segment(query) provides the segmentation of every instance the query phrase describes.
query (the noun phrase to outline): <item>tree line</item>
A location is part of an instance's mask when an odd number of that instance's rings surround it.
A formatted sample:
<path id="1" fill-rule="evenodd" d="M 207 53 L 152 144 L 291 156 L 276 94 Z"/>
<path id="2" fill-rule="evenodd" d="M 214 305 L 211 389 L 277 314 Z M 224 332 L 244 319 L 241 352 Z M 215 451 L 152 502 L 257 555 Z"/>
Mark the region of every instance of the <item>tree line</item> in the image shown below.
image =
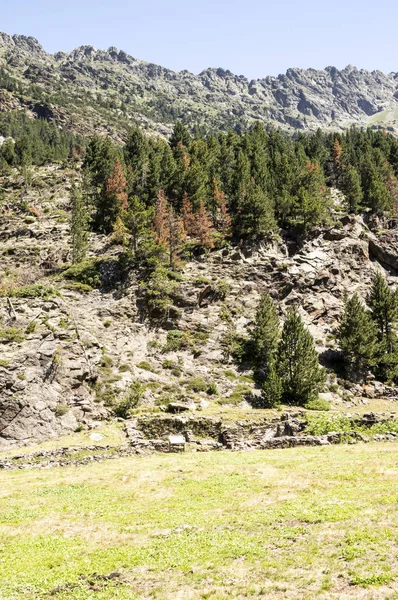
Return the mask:
<path id="1" fill-rule="evenodd" d="M 148 137 L 137 128 L 131 131 L 126 143 L 122 148 L 115 146 L 109 139 L 94 137 L 88 145 L 84 162 L 87 195 L 93 212 L 93 227 L 99 231 L 110 234 L 119 215 L 127 225 L 136 211 L 164 209 L 183 220 L 187 212 L 195 214 L 195 221 L 204 224 L 205 234 L 201 235 L 189 230 L 189 217 L 184 223 L 187 236 L 196 239 L 201 246 L 210 247 L 227 236 L 236 242 L 268 239 L 281 228 L 295 235 L 305 235 L 314 227 L 328 223 L 333 205 L 331 188 L 335 187 L 344 193 L 347 210 L 354 213 L 366 210 L 378 212 L 393 211 L 398 207 L 398 141 L 388 133 L 373 130 L 361 131 L 353 128 L 342 134 L 327 134 L 320 131 L 313 135 L 297 134 L 293 139 L 275 129 L 266 130 L 260 123 L 241 135 L 233 131 L 226 134 L 217 134 L 206 137 L 192 136 L 184 125 L 178 122 L 169 141 Z M 109 180 L 117 175 L 119 179 L 117 192 L 109 190 Z M 164 194 L 165 202 L 159 202 L 159 194 Z"/>

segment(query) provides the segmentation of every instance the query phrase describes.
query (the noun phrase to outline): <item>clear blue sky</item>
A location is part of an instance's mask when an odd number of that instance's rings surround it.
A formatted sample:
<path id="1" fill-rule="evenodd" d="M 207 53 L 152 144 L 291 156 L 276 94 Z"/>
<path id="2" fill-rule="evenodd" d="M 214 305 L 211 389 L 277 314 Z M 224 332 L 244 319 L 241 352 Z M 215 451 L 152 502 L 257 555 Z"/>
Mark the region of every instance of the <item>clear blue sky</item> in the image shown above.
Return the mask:
<path id="1" fill-rule="evenodd" d="M 336 0 L 327 3 L 323 0 L 198 0 L 60 0 L 0 0 L 0 30 L 10 33 L 19 33 L 36 37 L 47 51 L 68 50 L 87 43 L 101 49 L 115 46 L 134 56 L 177 70 L 187 69 L 196 73 L 208 67 L 222 67 L 251 78 L 284 73 L 288 67 L 321 68 L 331 65 L 342 68 L 348 64 L 372 70 L 398 71 L 398 0 Z"/>

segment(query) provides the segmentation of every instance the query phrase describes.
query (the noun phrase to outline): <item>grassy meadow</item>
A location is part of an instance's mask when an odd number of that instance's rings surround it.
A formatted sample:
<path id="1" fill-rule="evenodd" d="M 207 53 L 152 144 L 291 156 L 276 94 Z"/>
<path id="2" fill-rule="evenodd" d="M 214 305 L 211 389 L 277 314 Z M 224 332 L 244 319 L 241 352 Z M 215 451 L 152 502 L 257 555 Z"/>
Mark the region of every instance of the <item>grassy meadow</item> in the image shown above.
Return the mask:
<path id="1" fill-rule="evenodd" d="M 380 443 L 235 453 L 229 452 L 155 456 L 119 459 L 82 467 L 69 467 L 45 470 L 21 470 L 0 473 L 0 600 L 38 599 L 43 600 L 225 599 L 236 598 L 293 599 L 398 599 L 398 460 L 397 445 Z"/>

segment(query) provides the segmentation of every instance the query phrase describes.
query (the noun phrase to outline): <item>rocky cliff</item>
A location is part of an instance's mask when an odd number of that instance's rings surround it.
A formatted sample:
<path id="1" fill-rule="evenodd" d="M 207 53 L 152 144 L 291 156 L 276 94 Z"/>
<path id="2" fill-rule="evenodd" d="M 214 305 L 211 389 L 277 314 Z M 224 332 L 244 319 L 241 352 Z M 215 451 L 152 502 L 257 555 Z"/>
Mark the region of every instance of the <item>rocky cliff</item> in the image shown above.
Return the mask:
<path id="1" fill-rule="evenodd" d="M 315 130 L 319 127 L 340 130 L 354 124 L 358 126 L 386 127 L 393 131 L 398 130 L 398 73 L 384 74 L 378 71 L 369 72 L 348 66 L 341 71 L 333 67 L 317 70 L 290 69 L 283 75 L 250 81 L 243 76 L 221 69 L 207 69 L 197 75 L 184 71 L 177 73 L 163 67 L 136 59 L 112 47 L 107 50 L 97 50 L 90 46 L 83 46 L 69 53 L 61 52 L 51 55 L 46 53 L 35 38 L 0 33 L 0 63 L 20 87 L 16 90 L 0 92 L 0 111 L 18 107 L 31 110 L 38 116 L 51 119 L 87 135 L 96 130 L 115 136 L 122 135 L 127 125 L 137 122 L 160 134 L 168 134 L 175 119 L 181 119 L 206 131 L 247 125 L 256 120 L 281 126 L 289 130 Z"/>

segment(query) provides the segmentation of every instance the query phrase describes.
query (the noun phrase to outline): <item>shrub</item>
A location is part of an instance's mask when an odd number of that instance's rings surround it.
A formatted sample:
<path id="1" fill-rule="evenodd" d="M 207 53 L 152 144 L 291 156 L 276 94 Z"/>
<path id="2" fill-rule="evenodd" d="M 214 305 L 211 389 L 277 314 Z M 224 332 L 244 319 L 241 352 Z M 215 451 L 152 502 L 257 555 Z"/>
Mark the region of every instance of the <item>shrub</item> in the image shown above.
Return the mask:
<path id="1" fill-rule="evenodd" d="M 224 300 L 228 295 L 230 292 L 230 286 L 228 282 L 223 279 L 218 282 L 217 283 L 215 287 L 215 291 L 218 299 Z"/>
<path id="2" fill-rule="evenodd" d="M 224 375 L 227 379 L 231 381 L 236 380 L 238 376 L 237 375 L 232 369 L 228 369 L 224 371 Z"/>
<path id="3" fill-rule="evenodd" d="M 137 407 L 142 397 L 145 390 L 145 386 L 138 381 L 134 381 L 130 386 L 124 397 L 114 406 L 113 410 L 116 416 L 125 419 L 129 417 L 131 410 Z"/>
<path id="4" fill-rule="evenodd" d="M 68 412 L 69 409 L 67 405 L 59 404 L 58 404 L 55 409 L 55 415 L 56 417 L 60 417 L 64 415 Z"/>
<path id="5" fill-rule="evenodd" d="M 87 285 L 93 288 L 98 288 L 101 284 L 101 279 L 100 268 L 103 263 L 102 259 L 90 258 L 71 266 L 62 273 L 63 278 L 77 282 L 81 284 Z"/>
<path id="6" fill-rule="evenodd" d="M 12 297 L 23 298 L 38 298 L 49 299 L 53 297 L 60 296 L 60 292 L 55 288 L 51 286 L 47 286 L 40 284 L 33 284 L 29 285 L 23 286 L 22 287 L 9 290 L 8 295 Z"/>
<path id="7" fill-rule="evenodd" d="M 137 369 L 138 368 L 152 372 L 154 372 L 154 368 L 149 362 L 145 361 L 142 361 L 136 364 Z"/>
<path id="8" fill-rule="evenodd" d="M 251 396 L 252 389 L 248 386 L 238 384 L 234 389 L 232 393 L 227 397 L 217 399 L 217 403 L 221 405 L 228 405 L 237 406 L 242 402 L 246 400 L 250 400 Z"/>
<path id="9" fill-rule="evenodd" d="M 206 392 L 208 388 L 209 387 L 207 382 L 201 377 L 196 377 L 191 379 L 188 383 L 188 388 L 197 393 L 202 392 Z"/>
<path id="10" fill-rule="evenodd" d="M 180 377 L 182 372 L 182 368 L 180 364 L 168 359 L 167 359 L 162 363 L 163 368 L 171 370 L 172 375 L 176 377 Z"/>
<path id="11" fill-rule="evenodd" d="M 168 352 L 180 350 L 187 347 L 188 343 L 187 334 L 179 330 L 170 330 L 167 334 L 167 339 L 166 344 L 163 350 L 164 352 Z"/>
<path id="12" fill-rule="evenodd" d="M 310 410 L 319 411 L 329 411 L 330 409 L 330 402 L 324 399 L 318 398 L 313 400 L 312 400 L 306 404 L 306 408 Z"/>
<path id="13" fill-rule="evenodd" d="M 37 325 L 35 321 L 31 321 L 28 325 L 26 329 L 26 334 L 30 334 L 34 332 L 36 328 Z"/>
<path id="14" fill-rule="evenodd" d="M 14 327 L 7 328 L 0 328 L 0 342 L 14 342 L 19 343 L 24 340 L 24 333 L 22 329 Z"/>
<path id="15" fill-rule="evenodd" d="M 78 282 L 71 281 L 69 282 L 63 283 L 62 286 L 63 288 L 68 289 L 72 291 L 77 291 L 82 293 L 86 293 L 92 291 L 93 287 L 89 285 L 80 283 Z"/>
<path id="16" fill-rule="evenodd" d="M 212 382 L 208 385 L 207 390 L 207 394 L 210 395 L 216 395 L 218 394 L 218 390 L 217 386 L 215 382 Z"/>
<path id="17" fill-rule="evenodd" d="M 351 432 L 352 430 L 350 419 L 343 415 L 332 414 L 328 415 L 307 415 L 308 422 L 306 428 L 306 433 L 312 435 L 325 435 L 332 432 Z"/>
<path id="18" fill-rule="evenodd" d="M 109 368 L 113 366 L 114 363 L 113 362 L 112 358 L 106 355 L 103 355 L 102 358 L 101 362 L 101 366 L 105 368 Z"/>

